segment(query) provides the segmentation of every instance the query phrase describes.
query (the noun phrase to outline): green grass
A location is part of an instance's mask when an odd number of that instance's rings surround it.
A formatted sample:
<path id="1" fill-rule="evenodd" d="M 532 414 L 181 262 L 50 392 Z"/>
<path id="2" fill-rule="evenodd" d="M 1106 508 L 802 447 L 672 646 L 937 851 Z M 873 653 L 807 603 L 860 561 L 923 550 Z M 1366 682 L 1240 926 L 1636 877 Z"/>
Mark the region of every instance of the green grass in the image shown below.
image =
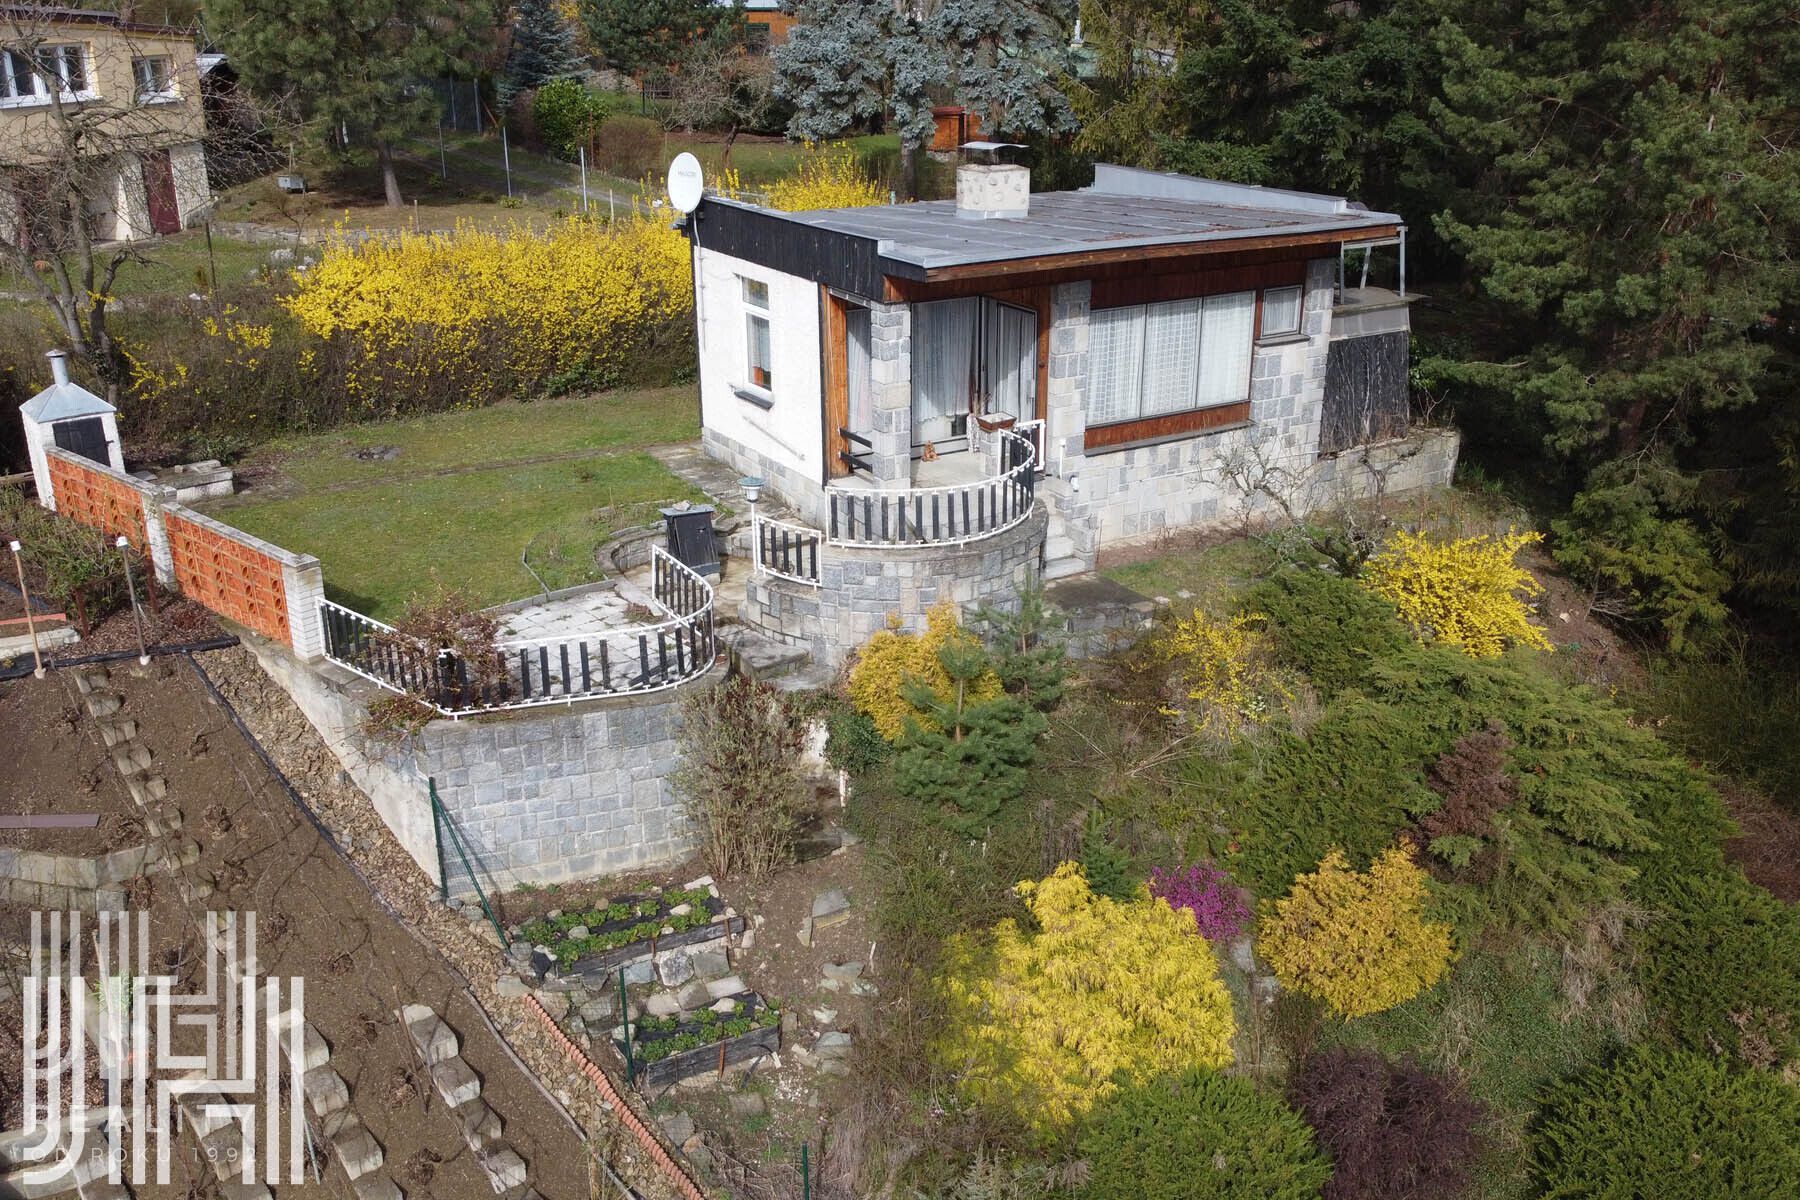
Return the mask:
<path id="1" fill-rule="evenodd" d="M 1163 597 L 1176 602 L 1182 590 L 1194 594 L 1190 603 L 1221 616 L 1229 612 L 1243 592 L 1276 561 L 1273 554 L 1260 540 L 1241 538 L 1202 548 L 1180 551 L 1126 565 L 1105 569 L 1101 574 L 1150 598 Z"/>
<path id="2" fill-rule="evenodd" d="M 462 590 L 475 605 L 485 606 L 528 597 L 540 589 L 519 560 L 523 549 L 543 531 L 555 529 L 584 569 L 562 572 L 564 585 L 600 575 L 591 564 L 591 550 L 629 520 L 615 524 L 615 507 L 661 501 L 706 499 L 647 454 L 635 452 L 526 466 L 503 466 L 458 474 L 393 480 L 332 492 L 233 507 L 221 515 L 233 525 L 290 550 L 316 555 L 322 563 L 329 597 L 377 619 L 393 621 L 413 596 L 429 591 L 435 582 Z M 577 537 L 588 545 L 585 561 L 572 552 Z"/>
<path id="3" fill-rule="evenodd" d="M 209 294 L 208 282 L 214 270 L 221 286 L 241 282 L 267 263 L 274 246 L 236 240 L 214 233 L 210 256 L 204 231 L 192 229 L 137 246 L 144 261 L 129 261 L 121 266 L 112 290 L 116 297 L 139 297 L 159 295 L 185 296 L 191 293 Z M 11 270 L 0 271 L 0 291 L 31 294 L 31 283 Z M 72 273 L 80 269 L 73 256 L 67 262 Z M 98 270 L 104 267 L 104 257 L 96 265 Z"/>
<path id="4" fill-rule="evenodd" d="M 802 143 L 774 141 L 746 141 L 741 139 L 733 145 L 731 163 L 744 187 L 756 189 L 797 171 L 804 160 L 815 152 Z M 669 156 L 685 151 L 694 153 L 710 182 L 724 169 L 723 143 L 716 139 L 684 136 L 672 133 L 665 138 L 665 147 Z M 885 152 L 898 155 L 899 141 L 897 134 L 857 136 L 843 140 L 862 159 Z"/>
<path id="5" fill-rule="evenodd" d="M 257 454 L 273 456 L 288 477 L 309 490 L 352 483 L 402 479 L 442 471 L 523 462 L 550 456 L 689 441 L 699 436 L 698 400 L 692 385 L 652 389 L 624 390 L 528 402 L 510 402 L 478 409 L 360 424 L 324 433 L 280 439 L 266 444 Z M 381 446 L 397 447 L 399 455 L 391 460 L 365 461 L 350 457 L 355 451 Z"/>
<path id="6" fill-rule="evenodd" d="M 1552 947 L 1527 943 L 1507 953 L 1478 948 L 1454 965 L 1448 978 L 1426 994 L 1386 1012 L 1344 1022 L 1322 1021 L 1322 1040 L 1375 1049 L 1392 1059 L 1408 1053 L 1439 1069 L 1454 1071 L 1466 1079 L 1471 1093 L 1490 1108 L 1492 1117 L 1485 1131 L 1488 1147 L 1472 1195 L 1491 1199 L 1527 1195 L 1525 1127 L 1545 1086 L 1599 1059 L 1620 1044 L 1597 1014 L 1573 1010 L 1564 998 L 1558 954 Z"/>

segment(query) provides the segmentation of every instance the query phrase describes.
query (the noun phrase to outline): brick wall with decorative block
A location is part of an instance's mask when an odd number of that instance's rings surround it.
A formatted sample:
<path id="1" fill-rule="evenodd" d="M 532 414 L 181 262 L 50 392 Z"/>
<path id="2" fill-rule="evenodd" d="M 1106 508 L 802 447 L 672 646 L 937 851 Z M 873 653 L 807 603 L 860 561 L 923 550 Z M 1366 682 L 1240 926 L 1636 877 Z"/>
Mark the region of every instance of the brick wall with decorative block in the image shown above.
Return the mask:
<path id="1" fill-rule="evenodd" d="M 284 572 L 285 561 L 296 557 L 190 510 L 172 506 L 163 509 L 176 583 L 183 593 L 221 615 L 286 645 L 292 645 Z"/>
<path id="2" fill-rule="evenodd" d="M 155 489 L 59 448 L 49 448 L 46 455 L 58 511 L 64 515 L 114 536 L 122 534 L 142 553 L 148 544 L 144 512 L 146 497 Z"/>

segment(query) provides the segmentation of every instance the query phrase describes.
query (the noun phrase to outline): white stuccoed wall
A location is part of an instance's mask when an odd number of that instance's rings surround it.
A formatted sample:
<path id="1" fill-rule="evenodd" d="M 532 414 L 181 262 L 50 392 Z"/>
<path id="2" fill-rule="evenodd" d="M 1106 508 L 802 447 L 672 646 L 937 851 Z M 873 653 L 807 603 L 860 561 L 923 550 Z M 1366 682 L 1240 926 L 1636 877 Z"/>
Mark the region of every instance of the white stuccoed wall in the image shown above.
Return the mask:
<path id="1" fill-rule="evenodd" d="M 795 490 L 817 492 L 823 472 L 823 418 L 820 343 L 821 332 L 819 290 L 813 282 L 704 248 L 695 249 L 697 332 L 702 419 L 706 449 L 747 474 L 763 475 L 777 492 L 796 501 Z M 740 277 L 761 281 L 769 286 L 773 408 L 765 410 L 733 393 L 733 385 L 749 385 L 745 314 Z"/>

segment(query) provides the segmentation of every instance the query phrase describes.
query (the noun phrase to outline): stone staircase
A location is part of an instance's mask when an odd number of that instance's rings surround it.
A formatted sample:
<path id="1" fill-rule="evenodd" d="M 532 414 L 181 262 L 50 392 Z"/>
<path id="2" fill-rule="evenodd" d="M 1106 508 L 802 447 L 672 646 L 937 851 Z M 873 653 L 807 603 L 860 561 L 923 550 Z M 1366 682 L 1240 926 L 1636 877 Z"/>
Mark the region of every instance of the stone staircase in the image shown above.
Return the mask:
<path id="1" fill-rule="evenodd" d="M 1049 518 L 1043 553 L 1043 580 L 1049 582 L 1085 573 L 1091 569 L 1078 555 L 1076 543 L 1070 531 L 1065 509 L 1069 501 L 1064 481 L 1047 477 L 1038 480 L 1037 494 L 1044 502 Z"/>

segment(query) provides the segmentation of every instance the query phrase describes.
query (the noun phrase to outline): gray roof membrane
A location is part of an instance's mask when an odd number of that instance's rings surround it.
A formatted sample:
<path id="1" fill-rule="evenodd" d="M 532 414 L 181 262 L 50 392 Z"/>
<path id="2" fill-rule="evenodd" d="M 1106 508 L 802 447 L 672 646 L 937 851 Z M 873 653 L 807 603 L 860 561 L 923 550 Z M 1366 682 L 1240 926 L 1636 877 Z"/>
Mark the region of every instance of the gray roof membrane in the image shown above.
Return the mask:
<path id="1" fill-rule="evenodd" d="M 1207 243 L 1248 237 L 1381 228 L 1405 223 L 1397 214 L 1373 212 L 1343 198 L 1285 191 L 1101 164 L 1096 169 L 1096 185 L 1081 190 L 1031 194 L 1029 213 L 1022 218 L 986 219 L 958 215 L 954 200 L 773 214 L 789 221 L 877 241 L 883 258 L 928 269 L 1097 251 Z"/>

